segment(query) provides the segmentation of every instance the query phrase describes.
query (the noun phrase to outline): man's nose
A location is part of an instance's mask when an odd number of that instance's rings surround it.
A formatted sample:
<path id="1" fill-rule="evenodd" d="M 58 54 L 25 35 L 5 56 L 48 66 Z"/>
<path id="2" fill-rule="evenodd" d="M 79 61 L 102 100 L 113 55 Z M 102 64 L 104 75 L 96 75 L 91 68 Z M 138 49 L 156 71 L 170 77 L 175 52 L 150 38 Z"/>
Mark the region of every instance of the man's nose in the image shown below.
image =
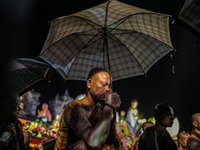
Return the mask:
<path id="1" fill-rule="evenodd" d="M 108 92 L 112 89 L 108 86 L 106 86 L 105 89 L 106 92 Z"/>

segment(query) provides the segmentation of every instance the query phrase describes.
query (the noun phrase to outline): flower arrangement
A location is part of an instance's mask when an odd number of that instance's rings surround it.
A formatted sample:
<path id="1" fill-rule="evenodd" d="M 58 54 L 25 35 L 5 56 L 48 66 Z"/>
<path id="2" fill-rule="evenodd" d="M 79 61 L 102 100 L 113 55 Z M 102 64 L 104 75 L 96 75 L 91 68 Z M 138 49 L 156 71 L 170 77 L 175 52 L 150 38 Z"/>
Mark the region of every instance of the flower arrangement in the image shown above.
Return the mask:
<path id="1" fill-rule="evenodd" d="M 52 128 L 52 126 L 43 121 L 41 118 L 37 118 L 36 120 L 31 122 L 32 121 L 27 121 L 26 123 L 22 123 L 23 129 L 23 131 L 30 131 L 28 132 L 32 133 L 32 139 L 30 143 L 30 147 L 36 147 L 38 143 L 43 143 L 51 139 L 52 139 L 56 138 L 56 134 L 57 130 Z"/>
<path id="2" fill-rule="evenodd" d="M 126 150 L 128 149 L 127 145 L 127 141 L 126 140 L 123 136 L 123 135 L 120 134 L 120 128 L 117 127 L 116 130 L 119 137 L 123 145 L 123 149 Z"/>
<path id="3" fill-rule="evenodd" d="M 36 111 L 38 112 L 37 119 L 36 117 L 35 121 L 27 121 L 22 123 L 23 131 L 30 131 L 28 132 L 32 133 L 32 139 L 30 143 L 30 147 L 36 147 L 39 143 L 43 143 L 51 139 L 57 138 L 56 137 L 56 133 L 58 129 L 56 129 L 52 128 L 52 125 L 49 125 L 49 124 L 51 120 L 51 115 L 49 110 L 48 109 L 48 105 L 44 103 L 42 106 L 42 110 L 40 111 L 41 110 Z"/>
<path id="4" fill-rule="evenodd" d="M 48 111 L 48 106 L 45 102 L 42 106 L 42 110 L 41 111 L 38 109 L 37 113 L 38 111 L 38 116 L 36 117 L 40 117 L 44 118 L 45 121 L 47 119 L 50 123 L 51 119 L 51 115 L 49 109 Z M 46 119 L 45 120 L 45 118 L 46 118 Z"/>

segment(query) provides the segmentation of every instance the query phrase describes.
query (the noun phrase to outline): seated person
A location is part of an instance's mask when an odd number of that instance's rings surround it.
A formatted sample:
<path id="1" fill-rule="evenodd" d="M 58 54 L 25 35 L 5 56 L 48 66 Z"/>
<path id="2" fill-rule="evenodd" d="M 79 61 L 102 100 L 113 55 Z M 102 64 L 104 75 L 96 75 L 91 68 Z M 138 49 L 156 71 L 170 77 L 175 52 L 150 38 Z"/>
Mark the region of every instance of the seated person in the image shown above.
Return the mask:
<path id="1" fill-rule="evenodd" d="M 0 117 L 4 119 L 2 120 L 1 118 L 0 128 L 0 149 L 4 149 L 10 150 L 17 149 L 24 150 L 24 138 L 23 133 L 22 126 L 20 122 L 17 117 L 19 113 L 20 109 L 20 99 L 18 94 L 13 91 L 9 89 L 5 89 L 2 93 L 1 97 L 3 105 L 0 106 L 1 107 L 1 111 L 5 114 Z"/>
<path id="2" fill-rule="evenodd" d="M 60 125 L 57 134 L 56 146 L 58 150 L 65 149 L 71 149 L 75 150 L 86 149 L 84 150 L 91 149 L 97 150 L 102 149 L 122 149 L 121 142 L 117 134 L 116 130 L 116 126 L 114 121 L 112 121 L 112 116 L 115 111 L 115 108 L 118 108 L 120 106 L 121 102 L 119 95 L 115 92 L 111 94 L 111 84 L 110 77 L 109 73 L 105 70 L 100 68 L 96 68 L 91 70 L 88 76 L 87 85 L 87 92 L 86 96 L 82 99 L 70 102 L 66 106 L 64 112 L 60 121 Z M 99 102 L 104 102 L 105 104 L 103 108 L 100 107 Z"/>
<path id="3" fill-rule="evenodd" d="M 178 150 L 185 150 L 187 145 L 187 143 L 189 136 L 185 131 L 183 131 L 179 133 L 178 136 Z"/>
<path id="4" fill-rule="evenodd" d="M 139 141 L 138 150 L 177 150 L 177 147 L 170 135 L 166 129 L 168 127 L 172 127 L 173 122 L 174 118 L 174 113 L 172 108 L 166 104 L 160 103 L 161 104 L 157 104 L 154 109 L 154 115 L 156 122 L 154 126 L 150 127 L 148 127 L 140 137 Z"/>
<path id="5" fill-rule="evenodd" d="M 193 129 L 192 129 L 190 137 L 188 138 L 187 145 L 187 149 L 190 150 L 200 150 L 200 113 L 195 113 L 194 115 L 193 113 L 191 120 L 193 127 Z"/>

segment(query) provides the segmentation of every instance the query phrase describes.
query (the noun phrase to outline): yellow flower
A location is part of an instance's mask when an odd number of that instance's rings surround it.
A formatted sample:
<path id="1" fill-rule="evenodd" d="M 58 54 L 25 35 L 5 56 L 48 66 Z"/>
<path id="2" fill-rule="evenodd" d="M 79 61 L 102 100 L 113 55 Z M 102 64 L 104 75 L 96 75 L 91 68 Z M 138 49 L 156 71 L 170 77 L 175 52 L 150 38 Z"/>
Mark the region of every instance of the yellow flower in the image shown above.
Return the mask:
<path id="1" fill-rule="evenodd" d="M 42 134 L 40 132 L 37 136 L 38 138 L 42 138 Z"/>
<path id="2" fill-rule="evenodd" d="M 31 130 L 35 129 L 34 128 L 34 125 L 30 125 L 29 128 Z"/>

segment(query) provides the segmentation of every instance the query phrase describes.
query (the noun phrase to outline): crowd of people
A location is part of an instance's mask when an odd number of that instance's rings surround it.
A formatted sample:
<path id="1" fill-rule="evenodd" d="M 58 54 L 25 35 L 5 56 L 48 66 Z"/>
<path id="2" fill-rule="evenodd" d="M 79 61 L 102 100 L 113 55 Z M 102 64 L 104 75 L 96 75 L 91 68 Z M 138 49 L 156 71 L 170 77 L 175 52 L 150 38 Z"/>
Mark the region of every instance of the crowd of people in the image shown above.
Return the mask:
<path id="1" fill-rule="evenodd" d="M 75 150 L 96 150 L 100 149 L 107 150 L 122 150 L 122 144 L 116 131 L 116 121 L 115 116 L 116 108 L 120 107 L 121 101 L 120 97 L 116 92 L 112 93 L 110 75 L 106 70 L 99 68 L 95 68 L 90 71 L 86 84 L 87 88 L 87 94 L 83 99 L 71 102 L 67 104 L 60 120 L 59 129 L 57 133 L 56 142 L 54 149 L 60 150 L 64 149 Z M 143 125 L 143 133 L 133 147 L 134 150 L 185 150 L 183 149 L 192 150 L 200 150 L 200 113 L 195 113 L 191 118 L 193 128 L 191 131 L 190 135 L 183 131 L 178 134 L 177 140 L 172 139 L 172 138 L 166 129 L 168 127 L 172 127 L 174 118 L 174 113 L 172 108 L 168 105 L 163 103 L 160 103 L 155 106 L 154 110 L 155 124 L 151 122 L 145 122 Z M 29 144 L 31 140 L 31 133 L 27 131 L 23 133 L 21 124 L 17 117 L 20 110 L 20 100 L 18 94 L 10 90 L 5 90 L 1 98 L 3 101 L 3 105 L 1 105 L 0 141 L 0 150 L 10 150 L 14 149 L 23 150 L 37 149 L 39 150 L 43 149 L 42 144 L 38 144 L 38 148 L 31 148 Z"/>

